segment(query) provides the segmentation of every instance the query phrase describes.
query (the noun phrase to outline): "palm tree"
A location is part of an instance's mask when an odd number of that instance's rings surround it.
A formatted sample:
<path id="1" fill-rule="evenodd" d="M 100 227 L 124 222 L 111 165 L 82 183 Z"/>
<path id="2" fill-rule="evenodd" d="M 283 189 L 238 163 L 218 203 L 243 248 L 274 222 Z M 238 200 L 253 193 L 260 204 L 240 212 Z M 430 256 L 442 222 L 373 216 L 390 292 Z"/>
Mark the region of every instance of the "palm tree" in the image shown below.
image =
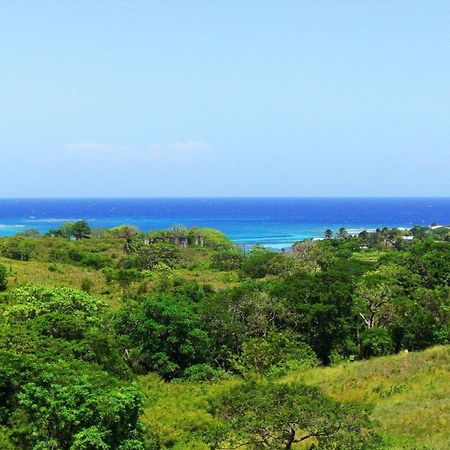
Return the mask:
<path id="1" fill-rule="evenodd" d="M 348 235 L 348 233 L 344 227 L 341 227 L 338 232 L 336 236 L 338 238 L 345 239 Z"/>

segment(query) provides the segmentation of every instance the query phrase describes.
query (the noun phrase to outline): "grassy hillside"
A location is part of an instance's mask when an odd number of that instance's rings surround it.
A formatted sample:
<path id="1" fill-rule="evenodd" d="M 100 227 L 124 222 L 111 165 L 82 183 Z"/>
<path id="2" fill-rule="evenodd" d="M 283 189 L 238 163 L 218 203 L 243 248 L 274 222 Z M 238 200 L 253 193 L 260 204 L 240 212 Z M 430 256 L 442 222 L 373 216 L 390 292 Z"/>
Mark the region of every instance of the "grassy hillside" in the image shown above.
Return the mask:
<path id="1" fill-rule="evenodd" d="M 372 417 L 376 420 L 378 429 L 385 438 L 389 448 L 396 449 L 422 450 L 426 449 L 441 450 L 448 449 L 450 440 L 450 346 L 437 346 L 422 352 L 413 352 L 346 364 L 328 368 L 317 368 L 287 375 L 280 382 L 298 381 L 320 386 L 330 395 L 341 400 L 355 400 L 373 405 Z M 141 385 L 148 398 L 147 406 L 142 419 L 147 426 L 150 440 L 156 439 L 162 447 L 178 449 L 187 448 L 204 448 L 195 435 L 201 434 L 201 428 L 212 420 L 205 409 L 207 398 L 239 382 L 235 379 L 214 384 L 178 383 L 164 383 L 153 374 L 141 378 Z"/>
<path id="2" fill-rule="evenodd" d="M 437 346 L 421 352 L 412 352 L 343 365 L 337 367 L 312 369 L 304 373 L 288 375 L 283 381 L 300 381 L 321 386 L 328 394 L 341 400 L 357 400 L 374 405 L 373 418 L 378 421 L 380 429 L 393 449 L 448 449 L 450 445 L 450 346 Z"/>

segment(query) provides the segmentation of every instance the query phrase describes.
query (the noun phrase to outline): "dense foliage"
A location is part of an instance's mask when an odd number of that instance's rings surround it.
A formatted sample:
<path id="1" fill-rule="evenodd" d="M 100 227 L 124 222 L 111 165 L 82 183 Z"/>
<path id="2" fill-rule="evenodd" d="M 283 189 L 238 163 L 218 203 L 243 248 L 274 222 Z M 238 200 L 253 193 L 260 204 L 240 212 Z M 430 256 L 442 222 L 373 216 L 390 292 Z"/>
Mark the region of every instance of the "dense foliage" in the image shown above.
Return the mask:
<path id="1" fill-rule="evenodd" d="M 317 388 L 301 384 L 257 383 L 252 381 L 240 384 L 213 401 L 211 407 L 213 415 L 220 417 L 222 421 L 211 438 L 214 444 L 213 448 L 221 448 L 226 444 L 230 449 L 245 445 L 249 449 L 259 450 L 266 449 L 291 449 L 294 444 L 304 443 L 315 448 L 339 450 L 356 449 L 366 450 L 383 448 L 380 437 L 373 433 L 367 411 L 355 404 L 342 404 L 327 397 Z"/>
<path id="2" fill-rule="evenodd" d="M 174 227 L 167 231 L 144 233 L 129 224 L 109 230 L 91 229 L 87 223 L 79 220 L 44 235 L 29 231 L 0 241 L 0 447 L 26 449 L 147 449 L 178 448 L 289 448 L 360 449 L 381 448 L 385 444 L 374 430 L 366 405 L 341 403 L 302 383 L 281 384 L 280 377 L 314 368 L 450 343 L 450 233 L 446 227 L 414 227 L 411 231 L 383 229 L 351 237 L 343 228 L 335 235 L 328 229 L 324 240 L 297 242 L 290 251 L 278 253 L 258 245 L 246 253 L 215 230 Z M 198 418 L 190 438 L 163 438 L 160 430 L 142 426 L 143 409 L 151 410 L 157 398 L 145 398 L 137 383 L 154 373 L 170 384 L 211 386 L 225 381 L 226 388 L 208 391 L 202 419 Z"/>

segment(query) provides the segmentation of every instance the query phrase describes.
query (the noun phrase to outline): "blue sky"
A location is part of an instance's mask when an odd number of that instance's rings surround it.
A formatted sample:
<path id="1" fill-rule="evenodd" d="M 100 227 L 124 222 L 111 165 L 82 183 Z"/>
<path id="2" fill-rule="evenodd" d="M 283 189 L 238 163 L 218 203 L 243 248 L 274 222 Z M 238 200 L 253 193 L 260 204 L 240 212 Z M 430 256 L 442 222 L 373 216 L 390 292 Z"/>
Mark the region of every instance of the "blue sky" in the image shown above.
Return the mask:
<path id="1" fill-rule="evenodd" d="M 9 1 L 0 2 L 0 197 L 167 196 L 450 196 L 450 31 L 450 2 L 446 1 L 135 1 Z"/>

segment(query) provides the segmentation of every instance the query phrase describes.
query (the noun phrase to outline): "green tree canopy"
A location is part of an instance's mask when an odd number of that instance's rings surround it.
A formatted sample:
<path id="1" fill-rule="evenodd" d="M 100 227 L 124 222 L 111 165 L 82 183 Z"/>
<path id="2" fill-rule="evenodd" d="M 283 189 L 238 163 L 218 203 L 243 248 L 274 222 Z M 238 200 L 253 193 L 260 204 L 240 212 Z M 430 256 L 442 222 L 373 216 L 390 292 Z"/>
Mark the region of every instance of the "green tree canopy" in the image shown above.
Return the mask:
<path id="1" fill-rule="evenodd" d="M 304 443 L 318 449 L 361 450 L 378 449 L 382 448 L 381 440 L 372 430 L 367 410 L 356 404 L 346 404 L 335 401 L 326 396 L 320 389 L 297 383 L 293 384 L 281 384 L 250 381 L 236 386 L 212 402 L 210 409 L 213 415 L 221 420 L 221 425 L 214 429 L 209 438 L 213 449 L 244 447 L 252 450 L 275 449 L 291 449 L 293 444 Z"/>
<path id="2" fill-rule="evenodd" d="M 168 379 L 183 375 L 183 370 L 192 365 L 208 361 L 210 342 L 208 336 L 204 330 L 194 304 L 187 298 L 181 295 L 170 295 L 157 293 L 138 302 L 131 302 L 118 311 L 115 322 L 115 327 L 125 353 L 132 364 L 145 371 L 154 371 Z"/>
<path id="3" fill-rule="evenodd" d="M 78 220 L 74 222 L 68 222 L 64 224 L 59 228 L 55 230 L 51 230 L 47 233 L 51 236 L 58 237 L 63 237 L 67 239 L 75 239 L 77 240 L 89 238 L 91 235 L 91 229 L 89 225 L 86 221 L 82 220 Z"/>

